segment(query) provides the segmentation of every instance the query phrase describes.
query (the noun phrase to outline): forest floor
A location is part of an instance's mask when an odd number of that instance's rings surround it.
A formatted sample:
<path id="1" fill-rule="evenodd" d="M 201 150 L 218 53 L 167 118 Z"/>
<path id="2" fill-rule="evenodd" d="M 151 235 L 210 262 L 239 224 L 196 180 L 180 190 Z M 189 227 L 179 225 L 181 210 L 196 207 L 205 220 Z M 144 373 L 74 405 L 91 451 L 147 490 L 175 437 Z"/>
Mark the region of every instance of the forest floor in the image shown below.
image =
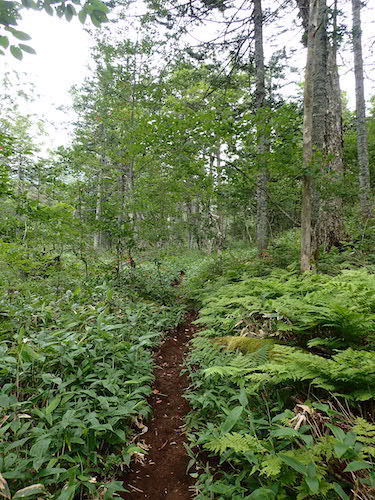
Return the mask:
<path id="1" fill-rule="evenodd" d="M 189 460 L 185 447 L 184 420 L 189 410 L 189 406 L 184 394 L 189 384 L 189 379 L 187 373 L 182 374 L 184 358 L 187 352 L 189 340 L 198 329 L 193 323 L 196 318 L 196 313 L 188 313 L 183 323 L 167 335 L 159 348 L 155 353 L 155 378 L 152 395 L 149 401 L 152 408 L 152 420 L 147 422 L 148 430 L 143 434 L 138 443 L 148 451 L 143 462 L 133 463 L 132 468 L 124 479 L 124 487 L 131 492 L 123 494 L 123 498 L 130 500 L 146 499 L 159 500 L 184 500 L 192 498 L 192 486 L 194 481 L 187 472 L 187 467 Z"/>

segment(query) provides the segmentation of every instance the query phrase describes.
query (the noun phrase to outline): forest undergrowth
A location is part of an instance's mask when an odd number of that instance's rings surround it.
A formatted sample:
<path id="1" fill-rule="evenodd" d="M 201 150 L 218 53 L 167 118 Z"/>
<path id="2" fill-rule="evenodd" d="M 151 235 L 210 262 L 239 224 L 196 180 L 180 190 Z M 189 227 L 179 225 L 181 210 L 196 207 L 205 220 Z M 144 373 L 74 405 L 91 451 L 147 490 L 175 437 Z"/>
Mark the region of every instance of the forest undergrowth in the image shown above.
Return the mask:
<path id="1" fill-rule="evenodd" d="M 141 429 L 143 420 L 151 415 L 147 398 L 151 392 L 153 377 L 153 347 L 159 343 L 164 333 L 173 328 L 181 321 L 186 307 L 176 299 L 176 290 L 169 285 L 176 273 L 172 268 L 162 271 L 152 263 L 136 272 L 128 268 L 119 276 L 114 275 L 111 264 L 93 269 L 91 277 L 82 280 L 83 271 L 73 257 L 47 271 L 35 265 L 26 280 L 24 273 L 12 275 L 12 287 L 9 286 L 11 274 L 4 275 L 1 286 L 1 369 L 2 389 L 0 397 L 1 413 L 0 432 L 1 436 L 0 453 L 1 495 L 5 498 L 39 497 L 66 500 L 74 498 L 111 498 L 117 493 L 126 490 L 120 480 L 133 458 L 144 454 L 145 450 L 135 444 L 133 438 Z"/>
<path id="2" fill-rule="evenodd" d="M 293 263 L 285 268 L 282 263 L 292 255 L 284 236 L 267 259 L 256 259 L 250 254 L 229 252 L 216 259 L 208 259 L 192 271 L 185 284 L 187 295 L 193 298 L 201 313 L 197 322 L 203 329 L 193 338 L 188 364 L 193 386 L 187 396 L 192 409 L 187 422 L 189 431 L 191 463 L 200 466 L 196 486 L 199 499 L 233 499 L 248 498 L 261 500 L 301 498 L 347 499 L 351 498 L 370 499 L 374 496 L 375 423 L 374 418 L 375 374 L 374 350 L 375 343 L 375 287 L 373 253 L 358 251 L 325 255 L 322 259 L 322 267 L 329 263 L 330 274 L 323 273 L 299 275 Z M 358 258 L 368 259 L 365 266 L 357 266 Z"/>
<path id="3" fill-rule="evenodd" d="M 187 310 L 200 310 L 196 323 L 200 329 L 191 342 L 186 367 L 192 382 L 185 395 L 191 408 L 186 422 L 189 462 L 187 472 L 195 481 L 196 499 L 204 499 L 373 498 L 374 490 L 375 423 L 374 418 L 375 369 L 374 358 L 375 287 L 373 254 L 365 246 L 363 251 L 332 252 L 321 257 L 322 272 L 299 274 L 294 256 L 297 250 L 295 239 L 286 233 L 275 241 L 266 258 L 257 258 L 254 249 L 232 249 L 213 256 L 193 252 L 172 256 L 167 253 L 138 259 L 136 269 L 127 263 L 119 270 L 110 259 L 98 261 L 87 277 L 74 255 L 52 266 L 28 265 L 27 280 L 24 269 L 17 275 L 13 268 L 3 275 L 1 313 L 1 372 L 3 383 L 0 401 L 2 408 L 0 466 L 3 498 L 33 497 L 66 500 L 77 498 L 112 498 L 127 490 L 126 474 L 134 460 L 141 460 L 148 452 L 137 438 L 150 415 L 149 399 L 153 381 L 153 349 L 169 331 L 179 324 Z"/>

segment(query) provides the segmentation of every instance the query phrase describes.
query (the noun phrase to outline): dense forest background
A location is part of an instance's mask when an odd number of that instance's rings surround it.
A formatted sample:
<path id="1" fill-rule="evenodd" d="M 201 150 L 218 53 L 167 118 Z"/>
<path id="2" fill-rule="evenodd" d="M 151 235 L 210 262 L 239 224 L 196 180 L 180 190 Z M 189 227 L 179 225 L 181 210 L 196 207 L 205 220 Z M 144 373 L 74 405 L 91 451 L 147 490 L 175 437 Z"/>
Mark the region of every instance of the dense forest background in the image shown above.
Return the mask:
<path id="1" fill-rule="evenodd" d="M 49 122 L 25 110 L 39 101 L 32 83 L 12 71 L 1 75 L 0 148 L 1 375 L 3 382 L 0 404 L 5 412 L 0 431 L 4 438 L 0 455 L 0 495 L 6 498 L 45 495 L 49 498 L 110 498 L 123 489 L 124 469 L 148 450 L 133 440 L 134 428 L 151 412 L 145 398 L 152 392 L 152 350 L 166 330 L 178 325 L 187 309 L 201 310 L 198 323 L 203 329 L 193 341 L 187 365 L 193 383 L 187 395 L 192 409 L 186 421 L 196 498 L 333 498 L 373 499 L 374 415 L 374 259 L 375 95 L 366 102 L 366 61 L 363 57 L 361 17 L 369 15 L 371 6 L 357 0 L 328 3 L 324 0 L 270 1 L 205 0 L 124 2 L 78 1 L 0 1 L 0 57 L 24 59 L 34 53 L 29 34 L 18 28 L 25 9 L 42 10 L 70 21 L 76 15 L 92 36 L 94 65 L 85 81 L 72 89 L 74 121 L 71 141 L 47 152 L 42 144 Z M 296 83 L 295 52 L 304 53 L 305 77 Z M 353 96 L 341 93 L 339 72 L 353 80 Z"/>
<path id="2" fill-rule="evenodd" d="M 273 239 L 287 230 L 297 233 L 301 223 L 302 186 L 307 169 L 311 169 L 320 202 L 311 224 L 315 230 L 321 221 L 317 245 L 324 249 L 339 248 L 371 231 L 371 224 L 362 223 L 358 200 L 363 192 L 369 200 L 371 171 L 374 154 L 374 111 L 372 103 L 367 112 L 368 148 L 361 143 L 358 150 L 368 150 L 367 173 L 364 178 L 357 156 L 356 114 L 348 110 L 345 96 L 340 96 L 336 62 L 331 60 L 342 47 L 348 50 L 350 26 L 341 25 L 334 8 L 327 19 L 326 64 L 335 65 L 327 76 L 338 81 L 331 82 L 337 95 L 326 118 L 324 153 L 328 167 L 324 170 L 318 165 L 303 166 L 303 84 L 299 95 L 289 98 L 283 89 L 291 75 L 288 63 L 288 47 L 276 48 L 266 61 L 263 52 L 262 24 L 273 27 L 285 22 L 293 6 L 286 3 L 285 9 L 266 10 L 265 18 L 260 17 L 257 40 L 251 4 L 245 7 L 198 3 L 179 7 L 155 6 L 129 26 L 117 18 L 126 17 L 126 6 L 115 7 L 116 20 L 99 30 L 97 44 L 93 49 L 96 66 L 83 85 L 74 89 L 74 107 L 77 117 L 72 145 L 63 147 L 40 158 L 36 133 L 41 123 L 22 113 L 22 102 L 14 96 L 21 92 L 25 101 L 34 99 L 32 89 L 18 88 L 14 75 L 4 76 L 2 116 L 3 152 L 3 187 L 6 219 L 3 242 L 19 245 L 27 252 L 45 237 L 46 251 L 59 254 L 66 251 L 93 256 L 93 251 L 108 250 L 115 252 L 120 263 L 131 252 L 164 247 L 199 249 L 214 253 L 234 245 L 257 245 L 262 253 Z M 217 40 L 188 47 L 186 40 L 188 30 L 202 26 L 208 16 L 225 26 Z M 303 50 L 303 28 L 308 29 L 305 19 L 294 9 L 293 13 L 301 38 L 300 50 Z M 64 229 L 51 239 L 48 227 L 54 232 L 57 220 Z M 225 7 L 231 12 L 222 22 L 218 11 L 226 12 Z M 333 211 L 338 220 L 326 220 Z M 126 40 L 126 31 L 131 29 L 131 38 Z M 327 102 L 335 98 L 327 92 Z M 8 188 L 18 196 L 9 196 Z M 323 131 L 324 123 L 316 127 Z"/>

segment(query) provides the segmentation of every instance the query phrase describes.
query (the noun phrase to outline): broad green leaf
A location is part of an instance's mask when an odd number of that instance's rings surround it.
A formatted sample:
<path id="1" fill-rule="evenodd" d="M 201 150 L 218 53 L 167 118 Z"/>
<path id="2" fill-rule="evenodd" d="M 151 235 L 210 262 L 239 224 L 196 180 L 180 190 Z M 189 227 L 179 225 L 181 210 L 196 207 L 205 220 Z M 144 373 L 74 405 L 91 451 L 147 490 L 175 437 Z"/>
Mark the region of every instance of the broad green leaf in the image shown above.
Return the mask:
<path id="1" fill-rule="evenodd" d="M 65 18 L 66 18 L 69 23 L 71 20 L 76 14 L 74 7 L 72 5 L 68 4 L 65 11 Z"/>
<path id="2" fill-rule="evenodd" d="M 330 428 L 337 440 L 344 441 L 345 439 L 345 432 L 340 428 L 331 424 L 327 424 L 327 427 Z"/>
<path id="3" fill-rule="evenodd" d="M 349 448 L 346 444 L 341 442 L 337 442 L 334 446 L 334 448 L 337 458 L 341 458 L 348 450 Z"/>
<path id="4" fill-rule="evenodd" d="M 53 10 L 51 6 L 45 3 L 44 5 L 44 9 L 47 13 L 48 15 L 53 16 Z"/>
<path id="5" fill-rule="evenodd" d="M 372 468 L 372 464 L 369 463 L 364 461 L 352 461 L 352 462 L 348 464 L 344 470 L 344 472 L 355 472 L 359 470 L 368 469 Z"/>
<path id="6" fill-rule="evenodd" d="M 49 447 L 51 440 L 50 438 L 43 438 L 39 440 L 31 447 L 30 451 L 30 455 L 33 457 L 38 458 L 44 458 Z"/>
<path id="7" fill-rule="evenodd" d="M 60 494 L 57 498 L 57 500 L 70 500 L 75 497 L 74 496 L 75 492 L 78 487 L 78 483 L 73 483 L 75 484 L 66 484 L 62 490 Z"/>
<path id="8" fill-rule="evenodd" d="M 31 439 L 31 436 L 27 437 L 13 442 L 8 446 L 5 447 L 6 454 L 7 453 L 13 449 L 22 446 L 30 439 Z"/>
<path id="9" fill-rule="evenodd" d="M 19 60 L 22 60 L 23 56 L 22 50 L 18 47 L 13 45 L 10 46 L 10 51 L 13 56 Z"/>
<path id="10" fill-rule="evenodd" d="M 97 10 L 105 13 L 109 11 L 109 10 L 108 6 L 103 3 L 102 1 L 98 0 L 91 0 L 90 4 L 94 7 L 94 10 Z"/>
<path id="11" fill-rule="evenodd" d="M 119 492 L 123 492 L 127 491 L 124 487 L 122 482 L 120 481 L 112 481 L 108 483 L 104 483 L 103 486 L 106 490 L 104 496 L 104 500 L 112 500 L 114 496 L 113 494 Z"/>
<path id="12" fill-rule="evenodd" d="M 44 358 L 44 356 L 34 350 L 30 345 L 26 344 L 23 344 L 20 353 L 20 357 L 23 361 L 27 362 L 42 361 Z M 20 48 L 17 49 L 21 52 L 22 55 L 22 52 Z"/>
<path id="13" fill-rule="evenodd" d="M 275 493 L 270 489 L 263 487 L 264 488 L 259 488 L 253 491 L 248 498 L 254 500 L 274 500 L 276 497 Z"/>
<path id="14" fill-rule="evenodd" d="M 235 425 L 238 421 L 243 411 L 243 406 L 237 406 L 229 413 L 224 423 L 222 424 L 221 429 L 223 433 L 226 433 L 231 431 L 231 430 Z"/>
<path id="15" fill-rule="evenodd" d="M 50 414 L 58 407 L 61 400 L 61 396 L 59 395 L 54 398 L 53 398 L 46 408 L 45 411 L 47 415 Z"/>
<path id="16" fill-rule="evenodd" d="M 81 10 L 78 14 L 79 21 L 83 24 L 85 23 L 87 16 L 87 11 L 83 10 Z"/>
<path id="17" fill-rule="evenodd" d="M 22 0 L 22 4 L 27 8 L 37 9 L 35 8 L 37 8 L 37 4 L 32 0 Z"/>
<path id="18" fill-rule="evenodd" d="M 281 437 L 279 438 L 288 437 L 301 437 L 300 433 L 296 430 L 290 427 L 281 427 L 279 428 L 274 430 L 270 432 L 270 436 L 273 437 Z"/>
<path id="19" fill-rule="evenodd" d="M 5 47 L 3 48 L 7 48 L 9 45 L 9 41 L 8 37 L 4 36 L 0 36 L 0 46 Z"/>
<path id="20" fill-rule="evenodd" d="M 285 463 L 301 474 L 306 475 L 307 473 L 307 469 L 306 465 L 301 462 L 297 461 L 295 458 L 280 454 L 279 456 L 284 463 Z"/>
<path id="21" fill-rule="evenodd" d="M 25 52 L 32 54 L 36 54 L 36 51 L 30 46 L 23 44 L 19 44 L 19 47 Z"/>
<path id="22" fill-rule="evenodd" d="M 97 17 L 95 13 L 96 12 L 90 12 L 90 18 L 92 22 L 94 25 L 95 26 L 99 28 L 101 26 L 101 22 L 100 21 Z"/>
<path id="23" fill-rule="evenodd" d="M 13 34 L 13 35 L 16 38 L 23 41 L 26 41 L 31 39 L 31 36 L 24 32 L 12 28 L 8 30 Z"/>
<path id="24" fill-rule="evenodd" d="M 319 490 L 319 482 L 317 478 L 305 477 L 306 484 L 307 484 L 312 494 L 317 494 Z"/>
<path id="25" fill-rule="evenodd" d="M 231 486 L 225 483 L 218 481 L 217 481 L 210 486 L 210 492 L 215 493 L 221 494 L 225 494 L 227 495 L 233 493 L 233 486 Z"/>

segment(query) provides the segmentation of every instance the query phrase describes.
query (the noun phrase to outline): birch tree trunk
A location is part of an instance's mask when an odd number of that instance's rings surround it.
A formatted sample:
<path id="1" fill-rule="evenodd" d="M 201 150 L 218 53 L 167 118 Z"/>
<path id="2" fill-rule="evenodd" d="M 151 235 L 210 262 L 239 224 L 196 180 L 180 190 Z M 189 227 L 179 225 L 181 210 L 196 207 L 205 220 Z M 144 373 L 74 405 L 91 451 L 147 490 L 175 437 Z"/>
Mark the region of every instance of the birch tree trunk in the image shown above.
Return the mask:
<path id="1" fill-rule="evenodd" d="M 264 107 L 266 94 L 265 85 L 265 73 L 263 43 L 263 17 L 262 4 L 261 0 L 253 0 L 254 4 L 254 29 L 255 51 L 256 84 L 255 97 L 255 108 L 257 115 L 257 143 L 258 161 L 261 166 L 260 171 L 257 176 L 256 187 L 256 244 L 260 255 L 267 249 L 268 243 L 268 239 L 267 186 L 268 177 L 267 168 L 265 164 L 265 156 L 267 145 L 264 129 L 264 125 L 261 121 L 259 114 L 260 110 Z"/>
<path id="2" fill-rule="evenodd" d="M 352 6 L 353 28 L 352 34 L 355 78 L 356 108 L 357 144 L 357 153 L 359 168 L 360 207 L 363 218 L 368 218 L 372 216 L 372 209 L 370 185 L 370 179 L 368 149 L 367 136 L 366 113 L 364 91 L 364 77 L 362 47 L 361 18 L 361 0 L 352 0 Z"/>

